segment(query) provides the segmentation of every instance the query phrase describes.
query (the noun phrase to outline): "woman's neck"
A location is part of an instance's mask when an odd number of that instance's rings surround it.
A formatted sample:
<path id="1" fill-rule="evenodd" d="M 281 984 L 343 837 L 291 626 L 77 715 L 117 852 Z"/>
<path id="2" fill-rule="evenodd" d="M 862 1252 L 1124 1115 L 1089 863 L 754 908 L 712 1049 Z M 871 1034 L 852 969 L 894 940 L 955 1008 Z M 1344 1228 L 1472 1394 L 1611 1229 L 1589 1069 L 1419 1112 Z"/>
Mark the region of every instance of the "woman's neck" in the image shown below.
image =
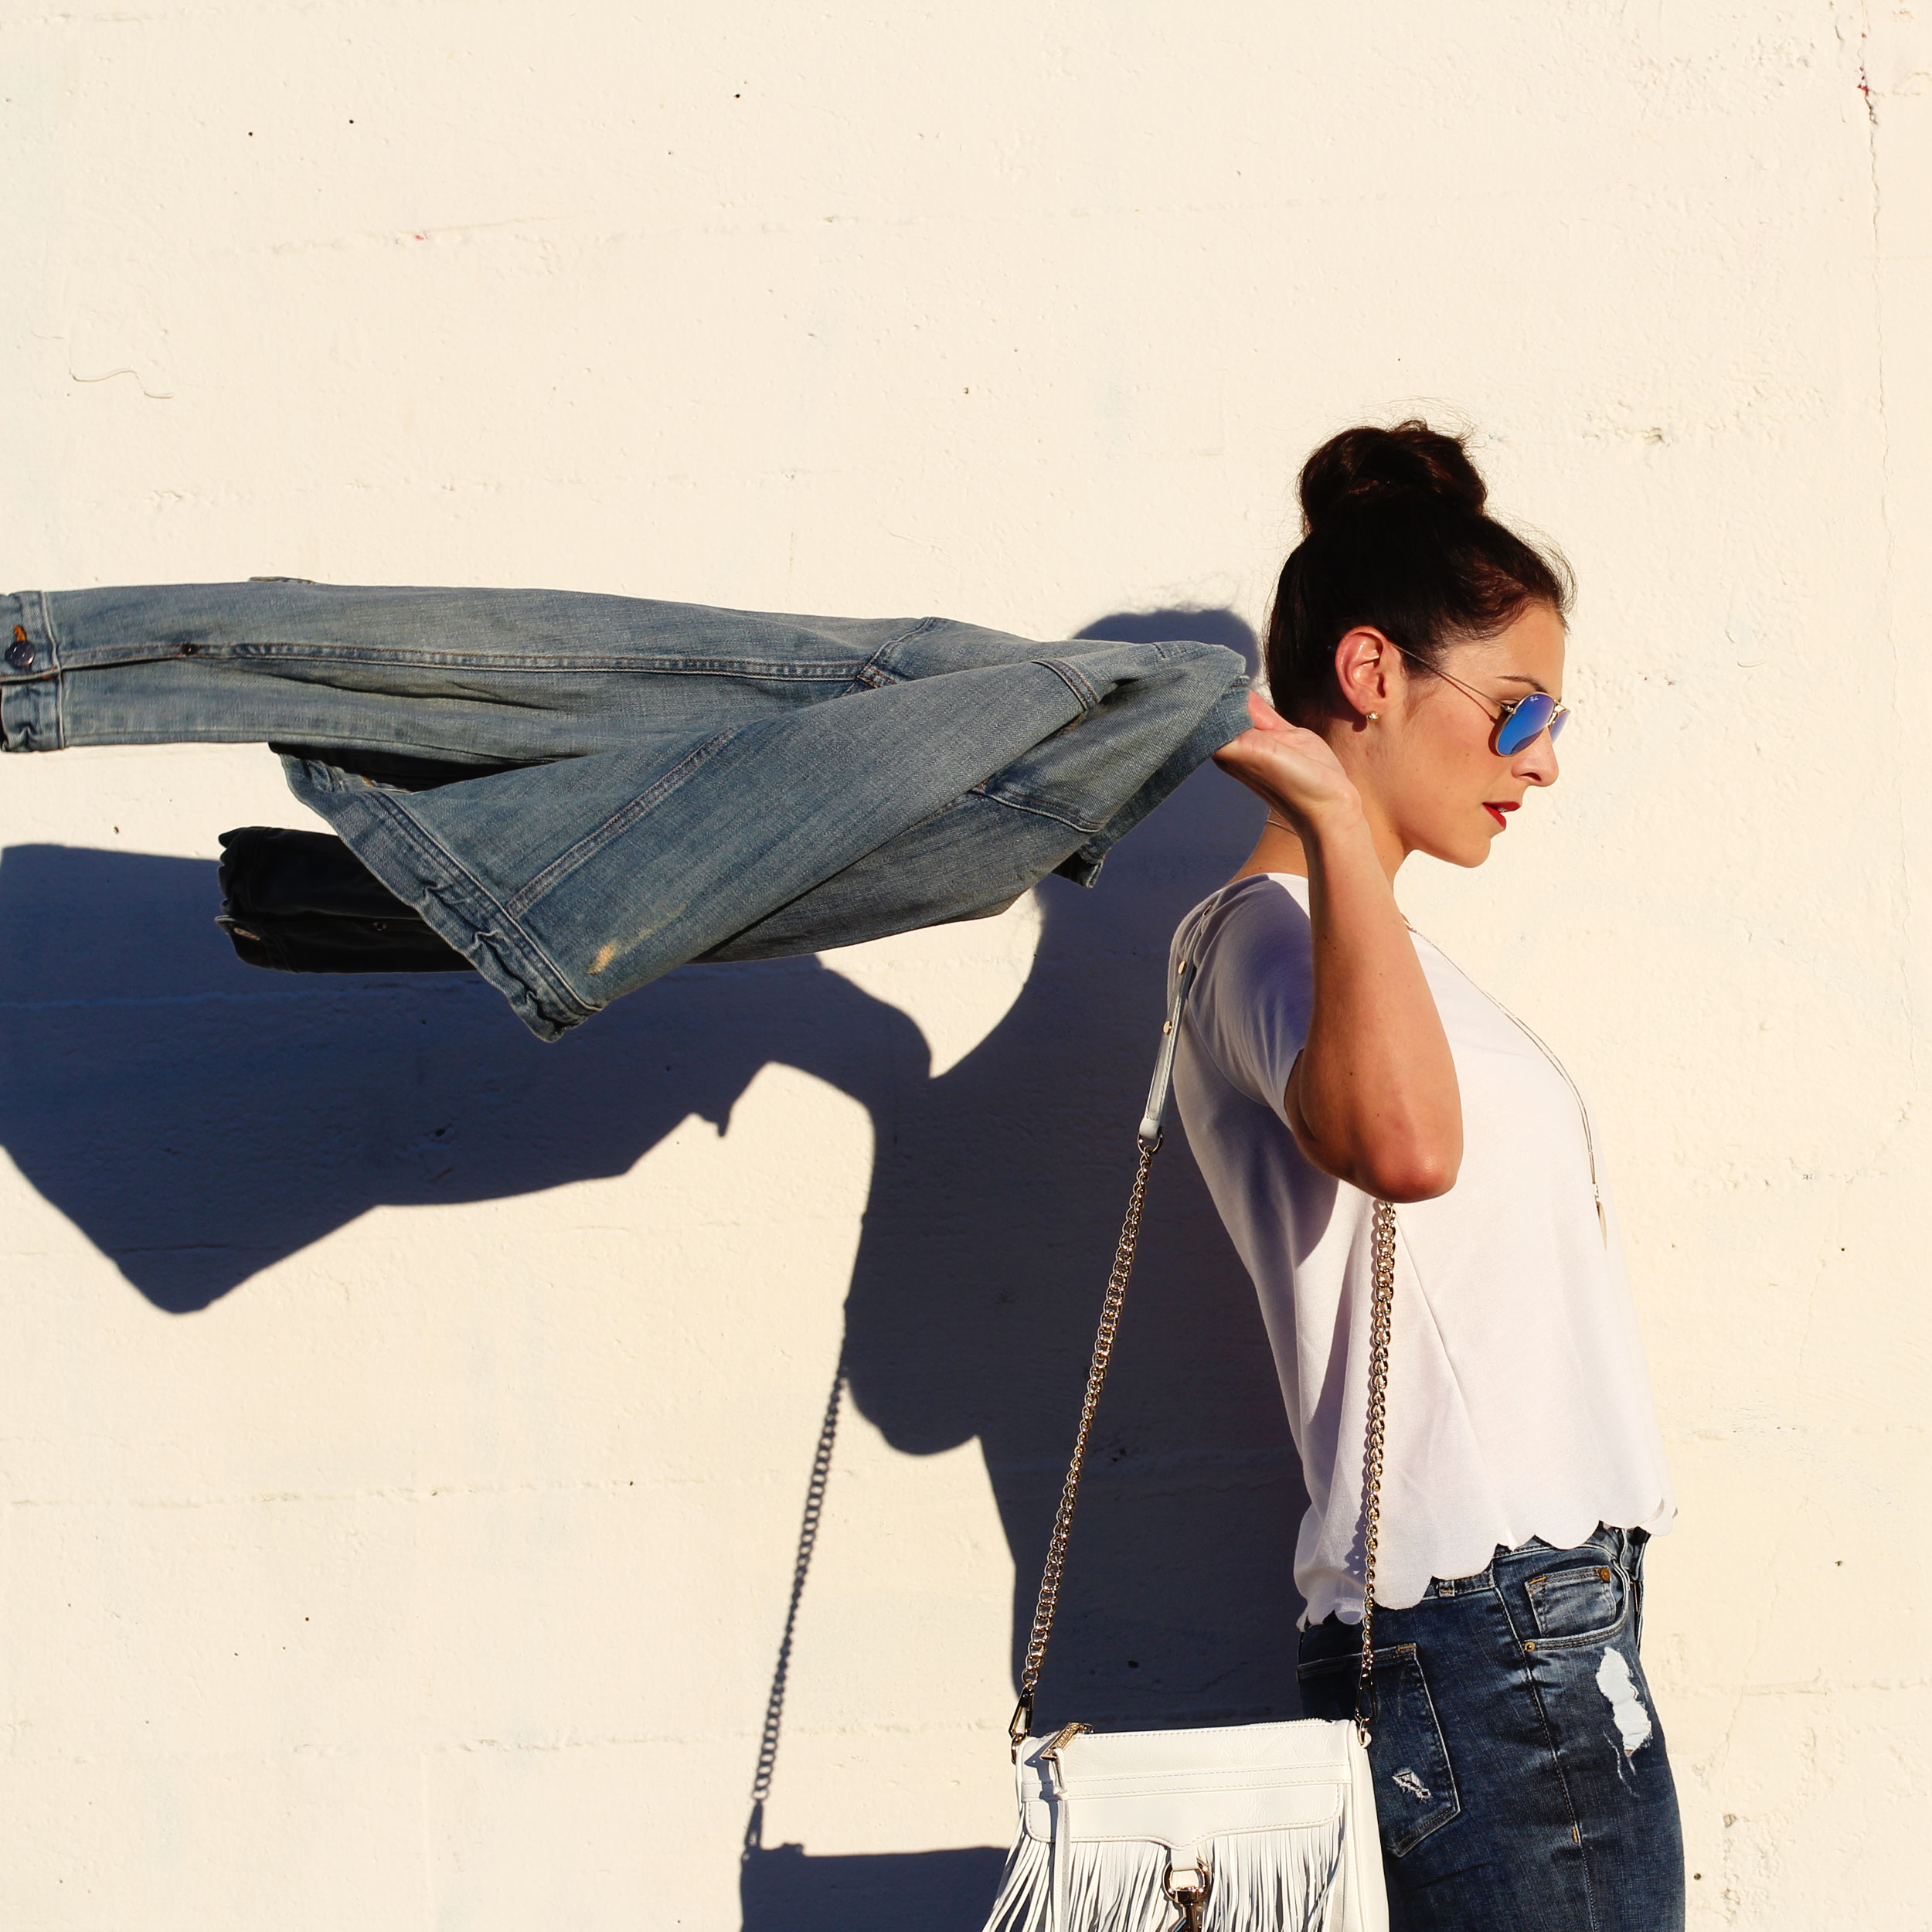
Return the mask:
<path id="1" fill-rule="evenodd" d="M 1270 810 L 1260 835 L 1245 862 L 1233 876 L 1236 879 L 1261 874 L 1285 873 L 1304 878 L 1309 876 L 1309 866 L 1302 842 L 1291 828 Z"/>
<path id="2" fill-rule="evenodd" d="M 1247 859 L 1228 883 L 1253 876 L 1282 873 L 1306 878 L 1311 875 L 1308 858 L 1301 838 L 1271 808 L 1260 837 Z M 1372 836 L 1385 873 L 1392 883 L 1408 854 L 1392 835 L 1377 827 Z"/>

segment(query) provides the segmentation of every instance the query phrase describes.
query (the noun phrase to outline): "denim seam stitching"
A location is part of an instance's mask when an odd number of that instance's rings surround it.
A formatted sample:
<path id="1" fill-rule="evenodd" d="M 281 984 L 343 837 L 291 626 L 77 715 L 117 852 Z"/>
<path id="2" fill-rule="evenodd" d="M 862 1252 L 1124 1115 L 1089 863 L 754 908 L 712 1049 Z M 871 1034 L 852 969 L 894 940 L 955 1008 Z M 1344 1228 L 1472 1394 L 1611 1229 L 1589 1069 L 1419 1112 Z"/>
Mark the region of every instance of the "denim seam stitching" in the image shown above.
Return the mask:
<path id="1" fill-rule="evenodd" d="M 1460 1816 L 1461 1802 L 1453 1763 L 1417 1645 L 1411 1645 L 1414 1668 L 1428 1709 L 1430 1719 L 1449 1784 L 1450 1808 L 1440 1819 L 1411 1835 L 1398 1846 L 1391 1844 L 1389 1855 L 1399 1859 Z"/>
<path id="2" fill-rule="evenodd" d="M 403 757 L 443 757 L 457 764 L 468 764 L 476 757 L 472 747 L 460 744 L 444 744 L 424 736 L 405 741 L 376 742 L 366 733 L 316 732 L 298 742 L 277 739 L 268 747 L 278 757 L 293 757 L 304 764 L 325 764 L 332 771 L 342 773 L 359 784 L 389 791 L 396 787 L 325 759 L 313 759 L 303 755 L 309 751 L 362 751 Z M 489 762 L 475 764 L 458 782 L 567 761 L 578 753 L 566 753 L 555 758 L 539 758 L 508 764 Z M 170 740 L 117 740 L 114 742 L 179 742 Z"/>
<path id="3" fill-rule="evenodd" d="M 519 762 L 470 764 L 474 752 L 468 746 L 443 744 L 425 739 L 409 743 L 372 743 L 366 735 L 328 736 L 319 733 L 291 749 L 284 740 L 269 747 L 277 757 L 294 757 L 304 764 L 321 764 L 351 780 L 356 785 L 416 796 L 422 789 L 442 789 L 442 785 L 536 769 L 552 764 L 566 764 L 579 753 Z M 462 769 L 463 775 L 426 787 L 403 785 L 335 764 L 330 758 L 311 758 L 304 755 L 309 752 L 361 751 L 400 757 L 443 757 Z"/>
<path id="4" fill-rule="evenodd" d="M 479 879 L 399 802 L 399 795 L 376 791 L 368 794 L 368 801 L 378 808 L 393 828 L 426 859 L 442 863 L 477 899 L 495 913 L 526 949 L 545 967 L 586 1019 L 599 1010 L 583 1002 L 571 990 L 569 981 L 546 950 Z M 527 992 L 541 1011 L 549 1003 L 544 991 L 525 981 Z M 433 880 L 423 882 L 440 901 L 448 906 L 447 896 Z M 468 923 L 468 916 L 452 906 L 449 909 Z M 472 927 L 472 937 L 481 940 Z"/>
<path id="5" fill-rule="evenodd" d="M 1581 1634 L 1545 1636 L 1540 1631 L 1533 1641 L 1536 1653 L 1575 1649 L 1607 1644 L 1623 1631 L 1630 1621 L 1630 1602 L 1628 1591 L 1624 1593 L 1622 1611 L 1614 1623 Z"/>
<path id="6" fill-rule="evenodd" d="M 740 734 L 738 726 L 722 730 L 688 753 L 680 763 L 578 841 L 531 880 L 509 901 L 505 911 L 515 919 L 555 886 L 590 859 L 605 844 L 633 825 L 687 780 L 705 762 Z"/>
<path id="7" fill-rule="evenodd" d="M 65 719 L 66 691 L 59 637 L 56 629 L 51 601 L 45 590 L 35 593 L 39 602 L 41 622 L 46 637 L 53 675 L 53 736 L 56 750 L 66 746 Z"/>
<path id="8" fill-rule="evenodd" d="M 1053 820 L 1082 834 L 1084 838 L 1104 830 L 1104 821 L 1093 825 L 1068 815 L 1066 811 L 1022 798 L 1003 795 L 988 789 L 994 781 L 989 779 L 971 788 L 970 794 L 982 798 L 989 802 Z"/>
<path id="9" fill-rule="evenodd" d="M 1517 1648 L 1519 1670 L 1536 1707 L 1549 1764 L 1564 1801 L 1580 1864 L 1586 1917 L 1594 1932 L 1598 1923 L 1589 1853 L 1581 1835 L 1581 1821 L 1562 1760 L 1553 1725 L 1531 1660 L 1536 1653 L 1524 1651 L 1523 1638 L 1512 1614 L 1507 1592 L 1498 1590 L 1498 1600 L 1505 1624 Z"/>
<path id="10" fill-rule="evenodd" d="M 1580 1634 L 1544 1634 L 1539 1621 L 1535 1643 L 1536 1651 L 1573 1649 L 1606 1643 L 1624 1630 L 1631 1620 L 1631 1594 L 1628 1580 L 1618 1564 L 1612 1563 L 1559 1572 L 1550 1572 L 1526 1580 L 1522 1587 L 1528 1596 L 1536 1583 L 1565 1578 L 1574 1575 L 1595 1575 L 1604 1568 L 1611 1569 L 1623 1583 L 1619 1614 L 1611 1623 Z M 1529 1597 L 1533 1616 L 1538 1608 L 1534 1596 Z"/>
<path id="11" fill-rule="evenodd" d="M 634 672 L 656 675 L 721 675 L 750 679 L 834 683 L 850 682 L 854 674 L 850 662 L 679 658 L 556 657 L 525 654 L 495 655 L 258 641 L 226 645 L 199 645 L 196 656 L 212 662 L 310 661 L 376 665 L 398 665 L 454 671 L 528 672 L 532 674 Z M 66 668 L 107 668 L 152 662 L 172 662 L 181 655 L 180 645 L 156 642 L 123 649 Z"/>
<path id="12" fill-rule="evenodd" d="M 886 661 L 889 654 L 904 644 L 931 630 L 940 620 L 930 615 L 910 625 L 906 630 L 890 638 L 881 644 L 853 676 L 853 682 L 871 689 L 884 689 L 906 682 L 907 679 Z"/>
<path id="13" fill-rule="evenodd" d="M 59 639 L 49 595 L 45 590 L 37 590 L 32 594 L 37 600 L 40 621 L 49 649 L 55 655 L 54 669 L 59 669 Z"/>
<path id="14" fill-rule="evenodd" d="M 934 630 L 941 621 L 936 614 L 930 614 L 911 624 L 906 630 L 888 639 L 874 655 L 876 658 L 903 644 L 908 642 Z"/>
<path id="15" fill-rule="evenodd" d="M 372 745 L 366 736 L 316 733 L 304 741 L 302 750 L 322 751 L 369 750 L 424 755 L 445 754 L 454 762 L 462 762 L 471 755 L 469 747 L 444 744 L 424 740 L 403 745 Z M 115 746 L 146 746 L 184 743 L 214 743 L 237 741 L 181 740 L 165 728 L 153 735 L 117 730 L 111 743 Z M 474 766 L 459 783 L 517 770 L 533 770 L 539 765 L 568 762 L 570 757 L 583 754 L 570 753 L 553 759 L 543 759 L 513 764 L 485 764 Z M 396 788 L 337 764 L 327 759 L 297 758 L 298 763 L 325 765 L 330 770 L 342 773 L 358 786 L 386 790 Z M 274 754 L 280 758 L 296 756 L 292 752 L 278 751 Z M 58 675 L 63 679 L 69 673 L 64 671 Z M 38 679 L 25 682 L 48 682 Z"/>
<path id="16" fill-rule="evenodd" d="M 1083 717 L 1097 708 L 1100 702 L 1099 695 L 1073 665 L 1063 658 L 1046 658 L 1032 661 L 1060 677 L 1080 704 Z"/>
<path id="17" fill-rule="evenodd" d="M 1372 1658 L 1375 1665 L 1412 1662 L 1427 1706 L 1430 1719 L 1447 1780 L 1450 1808 L 1441 1817 L 1402 1841 L 1400 1845 L 1389 1844 L 1389 1856 L 1398 1859 L 1461 1815 L 1460 1792 L 1446 1738 L 1416 1642 L 1411 1642 L 1374 1650 Z M 1332 1672 L 1359 1670 L 1360 1657 L 1357 1652 L 1296 1667 L 1298 1681 Z"/>

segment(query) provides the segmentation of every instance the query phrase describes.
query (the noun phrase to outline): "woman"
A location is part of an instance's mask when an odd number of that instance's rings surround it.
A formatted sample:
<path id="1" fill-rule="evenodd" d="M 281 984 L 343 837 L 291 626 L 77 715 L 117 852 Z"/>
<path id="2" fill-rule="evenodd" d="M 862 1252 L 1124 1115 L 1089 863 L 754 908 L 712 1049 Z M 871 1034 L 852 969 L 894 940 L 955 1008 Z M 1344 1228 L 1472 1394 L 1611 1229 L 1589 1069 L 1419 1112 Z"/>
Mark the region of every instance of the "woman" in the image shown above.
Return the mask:
<path id="1" fill-rule="evenodd" d="M 1197 963 L 1175 1071 L 1182 1116 L 1221 1214 L 1257 1286 L 1311 1501 L 1297 1545 L 1296 1581 L 1307 1603 L 1299 1676 L 1308 1715 L 1340 1719 L 1354 1710 L 1362 1611 L 1362 1481 L 1373 1202 L 1396 1202 L 1399 1238 L 1379 1560 L 1371 1752 L 1393 1923 L 1458 1932 L 1664 1932 L 1683 1923 L 1682 1845 L 1673 1781 L 1638 1657 L 1644 1545 L 1675 1513 L 1597 1136 L 1581 1096 L 1549 1050 L 1405 923 L 1392 886 L 1410 852 L 1476 866 L 1528 796 L 1556 780 L 1569 587 L 1563 570 L 1485 514 L 1485 488 L 1459 440 L 1417 423 L 1345 432 L 1313 454 L 1301 478 L 1305 536 L 1283 569 L 1266 651 L 1275 710 L 1251 698 L 1253 729 L 1216 756 L 1270 805 L 1267 823 L 1247 865 L 1182 921 L 1174 957 Z"/>

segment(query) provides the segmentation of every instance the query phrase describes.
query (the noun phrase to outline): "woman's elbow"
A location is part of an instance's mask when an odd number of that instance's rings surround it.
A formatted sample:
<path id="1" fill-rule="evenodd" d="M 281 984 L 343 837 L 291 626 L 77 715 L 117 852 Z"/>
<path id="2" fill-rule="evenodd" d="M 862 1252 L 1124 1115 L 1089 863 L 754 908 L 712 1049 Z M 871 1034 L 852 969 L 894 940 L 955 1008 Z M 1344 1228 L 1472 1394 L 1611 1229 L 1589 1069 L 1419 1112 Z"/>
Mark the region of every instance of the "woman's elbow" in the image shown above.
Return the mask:
<path id="1" fill-rule="evenodd" d="M 1360 1163 L 1360 1171 L 1348 1177 L 1364 1191 L 1396 1205 L 1412 1204 L 1437 1198 L 1451 1191 L 1458 1179 L 1462 1151 L 1458 1135 L 1452 1141 L 1447 1138 L 1420 1137 L 1403 1146 L 1376 1151 Z"/>
<path id="2" fill-rule="evenodd" d="M 1314 1130 L 1298 1104 L 1298 1097 L 1291 1084 L 1287 1096 L 1289 1129 L 1304 1157 L 1320 1171 L 1397 1206 L 1427 1201 L 1447 1193 L 1455 1185 L 1463 1151 L 1460 1118 L 1383 1122 L 1362 1138 L 1327 1139 Z"/>
<path id="3" fill-rule="evenodd" d="M 1458 1179 L 1461 1149 L 1422 1147 L 1338 1158 L 1325 1149 L 1303 1142 L 1302 1152 L 1318 1169 L 1378 1199 L 1401 1206 L 1434 1199 L 1450 1192 Z"/>
<path id="4" fill-rule="evenodd" d="M 1451 1192 L 1458 1178 L 1459 1160 L 1454 1158 L 1422 1156 L 1379 1168 L 1358 1183 L 1365 1191 L 1396 1205 L 1408 1205 L 1436 1199 Z"/>

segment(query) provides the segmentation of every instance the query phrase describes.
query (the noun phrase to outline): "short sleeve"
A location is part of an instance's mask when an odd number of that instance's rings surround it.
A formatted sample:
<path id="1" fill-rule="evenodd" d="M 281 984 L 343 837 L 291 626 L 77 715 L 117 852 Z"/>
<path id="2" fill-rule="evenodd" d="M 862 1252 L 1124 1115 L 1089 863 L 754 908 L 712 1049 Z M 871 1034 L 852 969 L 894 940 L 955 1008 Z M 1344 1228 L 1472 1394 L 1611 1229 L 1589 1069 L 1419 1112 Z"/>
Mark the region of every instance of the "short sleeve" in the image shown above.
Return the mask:
<path id="1" fill-rule="evenodd" d="M 1206 908 L 1189 940 L 1198 970 L 1187 1017 L 1197 1042 L 1232 1086 L 1285 1120 L 1286 1088 L 1295 1060 L 1305 1042 L 1312 1009 L 1312 947 L 1309 917 L 1295 894 L 1281 879 L 1270 876 L 1250 879 Z"/>

